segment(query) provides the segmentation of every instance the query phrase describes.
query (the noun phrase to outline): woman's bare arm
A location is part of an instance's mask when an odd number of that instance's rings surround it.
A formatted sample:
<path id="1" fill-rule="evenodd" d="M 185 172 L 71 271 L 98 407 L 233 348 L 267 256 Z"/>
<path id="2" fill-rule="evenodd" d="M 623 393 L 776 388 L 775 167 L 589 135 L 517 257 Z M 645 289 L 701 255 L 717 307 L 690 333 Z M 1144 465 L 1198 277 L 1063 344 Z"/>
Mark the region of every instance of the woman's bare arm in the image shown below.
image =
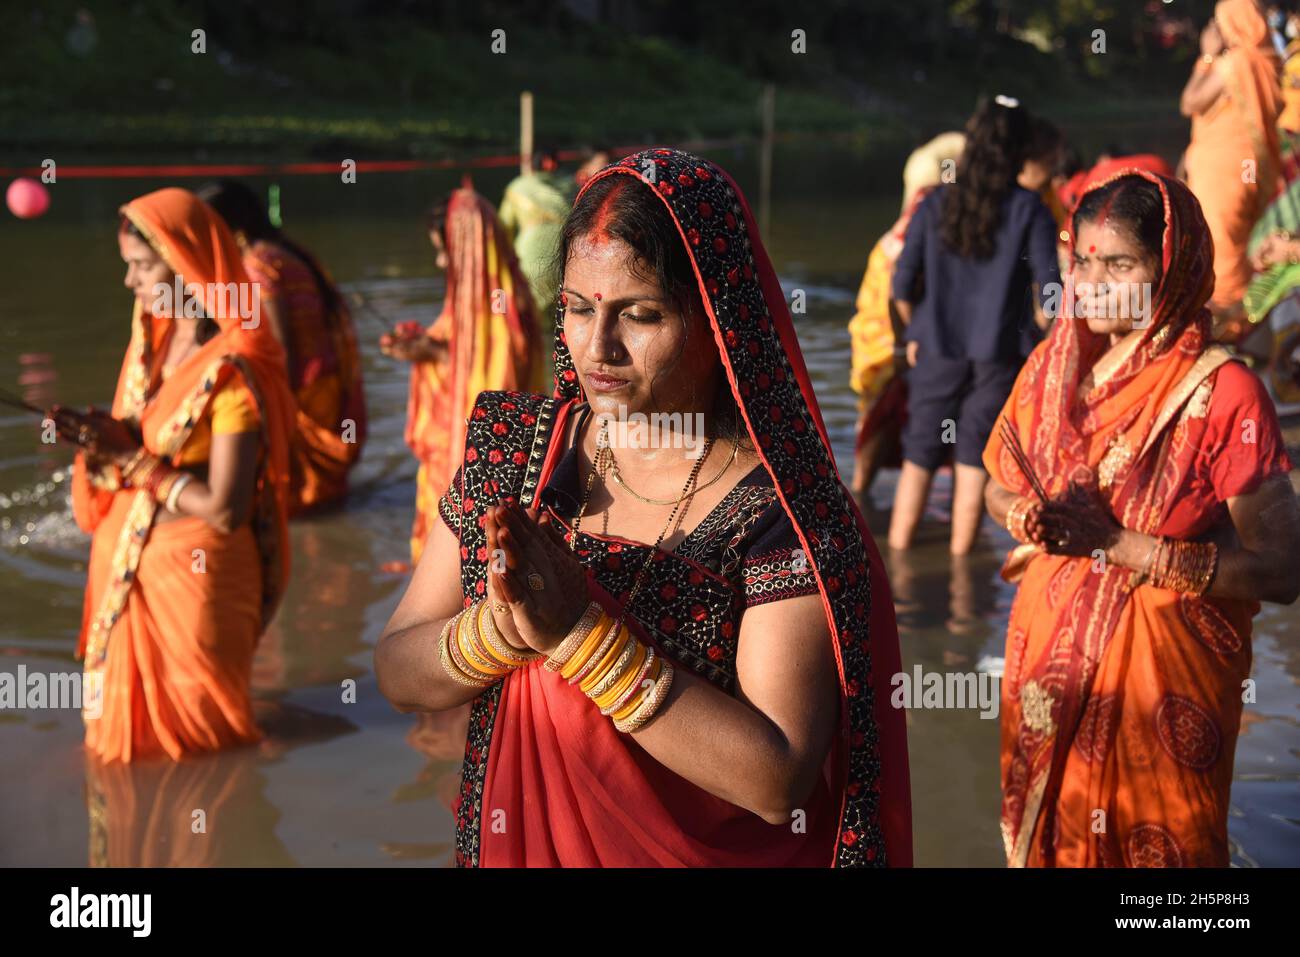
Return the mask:
<path id="1" fill-rule="evenodd" d="M 256 486 L 260 433 L 256 431 L 212 435 L 207 481 L 195 479 L 186 484 L 175 502 L 180 514 L 201 518 L 218 531 L 229 532 L 242 526 L 250 518 Z"/>
<path id="2" fill-rule="evenodd" d="M 1210 596 L 1291 604 L 1300 596 L 1300 510 L 1288 475 L 1277 475 L 1264 482 L 1252 493 L 1226 500 L 1233 527 L 1217 540 L 1219 547 L 1217 569 L 1206 594 Z M 1117 542 L 1107 553 L 1108 559 L 1129 568 L 1141 569 L 1157 540 L 1153 537 L 1125 529 Z"/>
<path id="3" fill-rule="evenodd" d="M 438 712 L 456 707 L 479 696 L 484 689 L 458 684 L 446 674 L 440 662 L 439 639 L 444 624 L 463 609 L 460 569 L 460 543 L 443 521 L 437 519 L 405 594 L 380 637 L 374 653 L 374 663 L 380 691 L 397 710 L 404 712 Z"/>
<path id="4" fill-rule="evenodd" d="M 1194 69 L 1181 95 L 1180 110 L 1183 116 L 1189 118 L 1205 114 L 1224 92 L 1226 88 L 1223 78 L 1217 69 L 1199 69 Z"/>
<path id="5" fill-rule="evenodd" d="M 774 825 L 788 825 L 812 792 L 832 744 L 839 717 L 838 673 L 820 593 L 756 606 L 742 615 L 737 661 L 737 693 L 734 697 L 677 666 L 671 691 L 653 720 L 633 734 L 638 744 L 663 765 L 712 794 L 747 809 Z"/>

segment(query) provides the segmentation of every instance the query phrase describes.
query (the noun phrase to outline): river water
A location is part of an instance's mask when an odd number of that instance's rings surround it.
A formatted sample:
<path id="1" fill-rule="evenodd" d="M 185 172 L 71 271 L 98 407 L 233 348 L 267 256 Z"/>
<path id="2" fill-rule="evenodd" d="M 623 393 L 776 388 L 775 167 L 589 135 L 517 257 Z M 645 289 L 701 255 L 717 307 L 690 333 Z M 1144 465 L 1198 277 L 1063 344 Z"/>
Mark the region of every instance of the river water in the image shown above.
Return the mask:
<path id="1" fill-rule="evenodd" d="M 294 575 L 284 604 L 256 657 L 253 691 L 266 740 L 261 746 L 174 764 L 163 762 L 105 769 L 88 768 L 81 752 L 81 717 L 76 710 L 0 710 L 0 865 L 148 864 L 438 866 L 450 863 L 464 714 L 419 719 L 394 712 L 378 693 L 371 667 L 371 649 L 405 585 L 404 575 L 383 568 L 406 558 L 416 467 L 403 443 L 405 370 L 374 346 L 382 325 L 372 312 L 358 309 L 372 433 L 346 510 L 293 525 Z M 130 304 L 114 242 L 117 206 L 165 183 L 133 179 L 59 182 L 50 214 L 34 222 L 0 221 L 0 384 L 39 403 L 108 404 L 129 333 Z M 870 246 L 897 214 L 900 157 L 861 157 L 842 150 L 778 152 L 769 248 L 787 294 L 804 289 L 809 311 L 797 319 L 800 340 L 842 472 L 850 475 L 855 402 L 849 387 L 847 323 Z M 68 452 L 41 444 L 30 419 L 0 410 L 0 671 L 73 672 L 88 543 L 72 521 L 67 493 Z M 285 229 L 320 255 L 347 293 L 358 293 L 389 321 L 431 321 L 444 290 L 423 231 L 423 211 L 460 180 L 450 174 L 362 174 L 354 185 L 316 176 L 281 181 Z M 1300 610 L 1267 605 L 1256 620 L 1254 673 L 1259 701 L 1248 707 L 1237 749 L 1230 828 L 1236 865 L 1300 864 Z M 944 519 L 950 485 L 940 474 L 925 525 L 907 561 L 890 560 L 906 670 L 969 671 L 1000 656 L 1012 590 L 996 574 L 1010 537 L 987 521 L 981 546 L 965 560 L 949 559 Z M 913 710 L 908 717 L 917 864 L 929 866 L 1000 866 L 997 722 L 970 710 Z M 748 154 L 713 153 L 755 200 L 756 166 Z M 496 170 L 474 174 L 477 188 L 495 201 L 509 176 Z M 871 504 L 885 510 L 893 494 L 892 472 L 876 482 Z M 883 541 L 885 517 L 873 510 L 869 522 Z"/>

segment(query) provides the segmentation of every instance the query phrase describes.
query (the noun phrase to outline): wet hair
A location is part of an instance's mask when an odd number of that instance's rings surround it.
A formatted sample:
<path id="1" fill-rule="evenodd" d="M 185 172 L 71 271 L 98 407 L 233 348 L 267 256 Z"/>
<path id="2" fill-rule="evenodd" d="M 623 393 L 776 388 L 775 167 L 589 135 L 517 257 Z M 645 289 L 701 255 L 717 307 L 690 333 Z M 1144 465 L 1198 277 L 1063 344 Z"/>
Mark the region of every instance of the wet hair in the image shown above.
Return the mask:
<path id="1" fill-rule="evenodd" d="M 195 332 L 195 339 L 198 344 L 204 344 L 220 332 L 220 328 L 217 322 L 206 315 L 198 316 Z M 140 229 L 129 219 L 123 216 L 120 223 L 119 231 L 150 246 L 148 239 Z"/>
<path id="2" fill-rule="evenodd" d="M 958 164 L 956 180 L 945 192 L 941 217 L 940 235 L 947 246 L 955 253 L 965 258 L 986 259 L 993 256 L 995 236 L 1001 222 L 1003 200 L 1012 190 L 1026 158 L 1030 132 L 1029 112 L 1020 107 L 1008 107 L 984 99 L 966 125 L 966 144 Z"/>
<path id="3" fill-rule="evenodd" d="M 1140 176 L 1129 175 L 1086 193 L 1074 215 L 1073 226 L 1076 235 L 1081 224 L 1100 219 L 1125 231 L 1156 262 L 1155 288 L 1159 286 L 1163 257 L 1163 240 L 1165 228 L 1164 202 L 1159 186 Z"/>
<path id="4" fill-rule="evenodd" d="M 271 223 L 267 210 L 259 195 L 244 183 L 233 180 L 219 180 L 200 187 L 196 192 L 197 196 L 212 207 L 233 231 L 242 231 L 250 241 L 266 240 L 282 246 L 299 259 L 309 268 L 326 309 L 331 313 L 341 306 L 340 294 L 330 281 L 313 256 Z"/>
<path id="5" fill-rule="evenodd" d="M 593 234 L 624 242 L 635 254 L 627 265 L 637 277 L 657 286 L 682 318 L 685 335 L 674 368 L 688 347 L 716 349 L 712 338 L 697 346 L 690 341 L 691 318 L 706 316 L 693 266 L 676 224 L 662 202 L 639 177 L 614 174 L 596 181 L 579 196 L 563 226 L 553 267 L 553 276 L 562 277 L 573 248 L 583 238 Z M 712 414 L 715 435 L 751 449 L 745 425 L 734 400 L 724 371 L 719 367 L 717 394 L 713 397 Z M 652 399 L 655 384 L 651 382 Z"/>

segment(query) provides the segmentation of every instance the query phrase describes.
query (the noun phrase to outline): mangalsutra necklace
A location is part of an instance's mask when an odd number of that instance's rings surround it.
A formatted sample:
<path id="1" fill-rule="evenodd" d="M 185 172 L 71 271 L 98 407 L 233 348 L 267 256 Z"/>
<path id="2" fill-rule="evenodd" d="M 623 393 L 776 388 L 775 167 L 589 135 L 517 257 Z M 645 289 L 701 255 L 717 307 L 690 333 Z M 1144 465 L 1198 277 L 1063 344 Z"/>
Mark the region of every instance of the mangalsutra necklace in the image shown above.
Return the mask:
<path id="1" fill-rule="evenodd" d="M 615 633 L 621 625 L 627 613 L 643 584 L 648 570 L 660 546 L 677 516 L 683 500 L 690 494 L 704 460 L 713 442 L 711 438 L 706 441 L 705 450 L 695 464 L 684 486 L 682 495 L 676 500 L 668 519 L 637 573 L 633 585 L 614 625 Z M 608 422 L 604 420 L 597 444 L 597 450 L 580 505 L 571 529 L 570 550 L 575 551 L 581 522 L 587 508 L 596 476 L 600 473 L 603 481 L 604 472 L 611 466 L 612 454 L 607 441 Z"/>
<path id="2" fill-rule="evenodd" d="M 622 477 L 611 448 L 608 456 L 613 480 L 622 488 L 639 500 L 647 504 L 664 505 L 670 505 L 679 503 L 685 495 L 672 499 L 660 500 L 641 495 L 629 486 Z M 729 469 L 736 459 L 738 452 L 738 444 L 733 443 L 731 456 L 721 469 L 714 477 L 695 488 L 691 494 L 695 494 L 720 480 Z M 705 449 L 699 460 L 700 465 L 707 456 L 712 440 L 706 443 Z"/>

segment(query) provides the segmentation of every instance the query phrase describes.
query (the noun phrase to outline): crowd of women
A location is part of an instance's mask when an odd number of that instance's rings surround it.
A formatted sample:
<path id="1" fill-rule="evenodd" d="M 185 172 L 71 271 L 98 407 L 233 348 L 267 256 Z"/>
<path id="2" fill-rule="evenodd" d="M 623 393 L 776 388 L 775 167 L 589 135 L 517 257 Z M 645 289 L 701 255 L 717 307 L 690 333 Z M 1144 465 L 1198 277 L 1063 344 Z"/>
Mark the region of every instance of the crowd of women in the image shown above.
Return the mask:
<path id="1" fill-rule="evenodd" d="M 1019 586 L 1009 621 L 1002 688 L 1002 833 L 1011 866 L 1227 865 L 1227 804 L 1258 603 L 1296 600 L 1300 513 L 1270 389 L 1233 351 L 1270 332 L 1262 357 L 1283 381 L 1300 294 L 1289 131 L 1275 126 L 1283 98 L 1269 24 L 1252 0 L 1222 0 L 1182 104 L 1194 120 L 1184 183 L 1161 158 L 1115 149 L 1084 169 L 1057 130 L 1007 95 L 983 101 L 964 131 L 934 138 L 908 160 L 900 218 L 872 249 L 852 322 L 852 385 L 862 398 L 852 489 L 841 481 L 786 300 L 741 190 L 717 163 L 671 148 L 596 159 L 572 178 L 546 156 L 507 189 L 499 212 L 467 182 L 432 210 L 427 230 L 447 291 L 435 323 L 391 330 L 379 347 L 411 365 L 406 439 L 419 462 L 409 584 L 374 651 L 380 690 L 399 710 L 469 716 L 460 793 L 455 806 L 456 862 L 468 866 L 909 865 L 912 843 L 905 717 L 889 694 L 902 662 L 888 579 L 859 503 L 880 467 L 902 465 L 888 534 L 891 551 L 910 547 L 937 470 L 953 465 L 951 551 L 974 548 L 986 510 L 1016 540 L 1001 573 Z M 101 762 L 185 757 L 258 739 L 248 696 L 252 655 L 289 575 L 288 518 L 340 503 L 367 432 L 358 347 L 345 299 L 313 256 L 278 230 L 247 187 L 225 181 L 200 190 L 162 189 L 124 205 L 117 237 L 134 301 L 131 335 L 111 411 L 54 410 L 61 434 L 76 444 L 74 514 L 93 539 L 81 642 L 86 671 L 102 678 L 102 715 L 86 721 L 86 748 Z M 231 312 L 220 292 L 233 282 L 261 288 L 264 323 Z M 637 414 L 664 425 L 656 441 L 615 441 L 610 428 Z M 1149 310 L 1105 293 L 1117 283 L 1149 290 Z M 192 301 L 163 304 L 154 291 L 183 277 Z M 693 455 L 679 432 L 698 415 L 707 427 Z"/>

